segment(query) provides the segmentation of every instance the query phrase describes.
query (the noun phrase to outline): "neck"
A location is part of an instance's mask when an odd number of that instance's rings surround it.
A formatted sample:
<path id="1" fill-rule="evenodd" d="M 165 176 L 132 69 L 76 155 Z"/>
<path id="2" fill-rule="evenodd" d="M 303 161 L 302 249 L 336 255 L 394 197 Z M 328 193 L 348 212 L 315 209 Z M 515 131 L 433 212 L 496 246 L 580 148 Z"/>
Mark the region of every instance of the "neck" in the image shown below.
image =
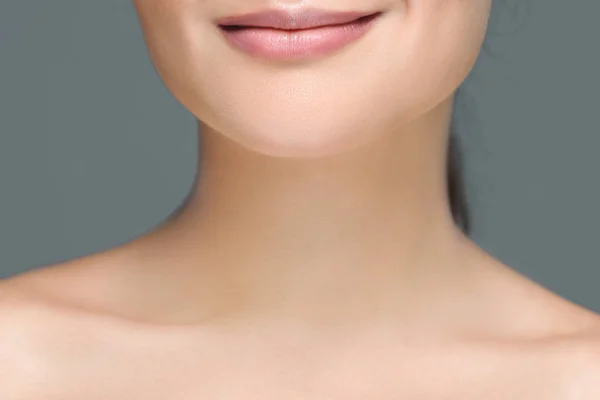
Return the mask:
<path id="1" fill-rule="evenodd" d="M 446 154 L 452 103 L 449 99 L 407 127 L 378 136 L 373 142 L 339 154 L 315 158 L 274 157 L 250 150 L 207 127 L 202 128 L 198 183 L 190 200 L 179 214 L 151 235 L 154 244 L 148 245 L 163 294 L 167 285 L 176 288 L 169 296 L 201 308 L 203 313 L 215 317 L 256 317 L 328 320 L 368 318 L 385 313 L 413 313 L 420 304 L 431 303 L 458 274 L 462 236 L 452 220 L 446 192 Z"/>

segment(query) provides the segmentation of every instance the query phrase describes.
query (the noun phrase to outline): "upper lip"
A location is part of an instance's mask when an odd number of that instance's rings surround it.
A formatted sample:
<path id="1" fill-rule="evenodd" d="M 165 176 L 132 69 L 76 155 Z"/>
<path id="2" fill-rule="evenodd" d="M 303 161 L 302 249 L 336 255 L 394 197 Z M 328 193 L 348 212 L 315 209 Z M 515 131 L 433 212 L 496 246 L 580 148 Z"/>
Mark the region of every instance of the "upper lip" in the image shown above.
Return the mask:
<path id="1" fill-rule="evenodd" d="M 342 24 L 350 22 L 359 18 L 378 13 L 373 11 L 368 12 L 362 11 L 348 11 L 338 12 L 330 11 L 314 8 L 304 8 L 300 9 L 272 9 L 239 15 L 228 16 L 221 18 L 216 21 L 219 26 L 248 26 L 281 29 L 306 29 L 330 25 Z"/>

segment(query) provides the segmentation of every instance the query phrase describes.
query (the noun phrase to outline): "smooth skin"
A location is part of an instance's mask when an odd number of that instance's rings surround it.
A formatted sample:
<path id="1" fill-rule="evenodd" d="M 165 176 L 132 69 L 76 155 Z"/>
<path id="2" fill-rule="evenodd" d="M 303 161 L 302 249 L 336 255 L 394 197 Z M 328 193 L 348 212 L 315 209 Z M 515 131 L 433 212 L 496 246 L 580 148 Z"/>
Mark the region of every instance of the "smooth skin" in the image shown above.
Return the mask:
<path id="1" fill-rule="evenodd" d="M 0 285 L 0 398 L 4 400 L 165 400 L 218 399 L 355 400 L 596 400 L 600 398 L 600 316 L 549 291 L 486 253 L 456 227 L 451 217 L 445 186 L 445 159 L 454 93 L 473 67 L 484 41 L 492 0 L 134 0 L 150 53 L 160 75 L 176 98 L 202 122 L 198 186 L 183 210 L 157 228 L 121 246 L 55 265 L 49 265 L 5 279 Z M 372 31 L 346 49 L 326 57 L 289 63 L 266 62 L 239 52 L 227 44 L 211 21 L 223 16 L 271 7 L 313 6 L 333 10 L 386 10 Z"/>

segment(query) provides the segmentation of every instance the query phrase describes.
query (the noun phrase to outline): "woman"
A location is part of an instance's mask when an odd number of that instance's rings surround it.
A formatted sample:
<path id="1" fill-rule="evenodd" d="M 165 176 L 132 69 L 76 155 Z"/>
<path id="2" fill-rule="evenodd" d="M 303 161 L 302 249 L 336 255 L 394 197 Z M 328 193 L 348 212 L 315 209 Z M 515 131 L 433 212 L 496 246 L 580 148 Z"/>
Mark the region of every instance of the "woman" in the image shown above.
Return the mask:
<path id="1" fill-rule="evenodd" d="M 120 247 L 8 278 L 1 284 L 0 399 L 52 399 L 462 399 L 600 399 L 600 315 L 566 300 L 493 258 L 470 240 L 456 160 L 449 156 L 451 117 L 456 91 L 472 69 L 484 41 L 492 0 L 279 0 L 135 0 L 152 61 L 169 89 L 200 121 L 201 143 L 198 183 L 181 209 L 158 228 Z"/>

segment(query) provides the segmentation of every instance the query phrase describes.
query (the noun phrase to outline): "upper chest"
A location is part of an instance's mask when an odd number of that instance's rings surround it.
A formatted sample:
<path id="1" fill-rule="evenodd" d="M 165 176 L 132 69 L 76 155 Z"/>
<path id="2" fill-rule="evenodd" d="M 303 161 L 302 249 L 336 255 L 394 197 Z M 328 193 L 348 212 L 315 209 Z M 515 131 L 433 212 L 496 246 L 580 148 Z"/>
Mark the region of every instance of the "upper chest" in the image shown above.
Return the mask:
<path id="1" fill-rule="evenodd" d="M 277 333 L 267 335 L 230 336 L 208 331 L 197 335 L 155 334 L 107 329 L 82 322 L 48 326 L 47 335 L 37 335 L 35 340 L 23 340 L 26 350 L 14 351 L 11 363 L 17 372 L 13 393 L 0 398 L 7 400 L 136 399 L 155 400 L 257 400 L 276 399 L 347 400 L 356 399 L 399 400 L 482 400 L 531 400 L 574 399 L 569 362 L 557 352 L 515 347 L 445 346 L 440 343 L 427 345 L 423 342 L 414 345 L 383 343 L 362 339 L 351 346 L 349 341 L 343 346 L 297 340 L 276 340 Z"/>

